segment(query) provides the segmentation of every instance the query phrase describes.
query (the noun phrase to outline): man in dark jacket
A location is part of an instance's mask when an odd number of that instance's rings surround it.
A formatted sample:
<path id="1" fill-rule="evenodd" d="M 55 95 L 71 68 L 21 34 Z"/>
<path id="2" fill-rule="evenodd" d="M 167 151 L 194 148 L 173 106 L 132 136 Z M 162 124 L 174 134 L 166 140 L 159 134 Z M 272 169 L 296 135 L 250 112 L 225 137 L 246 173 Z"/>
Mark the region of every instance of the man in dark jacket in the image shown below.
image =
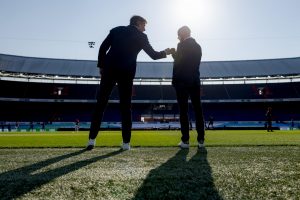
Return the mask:
<path id="1" fill-rule="evenodd" d="M 200 74 L 199 69 L 202 55 L 202 51 L 200 46 L 191 36 L 191 32 L 188 26 L 182 26 L 178 31 L 178 37 L 179 41 L 176 52 L 174 48 L 172 51 L 172 55 L 174 59 L 173 74 L 173 78 L 172 83 L 176 91 L 177 99 L 179 107 L 180 115 L 180 120 L 182 136 L 179 145 L 182 148 L 189 148 L 189 128 L 188 105 L 188 100 L 190 96 L 195 113 L 196 123 L 196 128 L 198 135 L 197 139 L 199 148 L 204 147 L 204 121 L 202 111 L 201 101 L 200 96 Z"/>
<path id="2" fill-rule="evenodd" d="M 131 129 L 132 125 L 131 112 L 131 100 L 133 81 L 135 75 L 137 55 L 143 49 L 153 60 L 164 58 L 171 53 L 169 49 L 158 52 L 152 48 L 148 40 L 147 35 L 143 33 L 145 30 L 145 26 L 147 22 L 145 19 L 139 16 L 133 16 L 130 20 L 130 26 L 120 26 L 112 29 L 101 45 L 99 50 L 98 61 L 98 66 L 100 70 L 101 78 L 100 89 L 97 98 L 97 102 L 94 113 L 92 117 L 87 150 L 91 150 L 95 145 L 95 139 L 99 131 L 104 111 L 109 99 L 113 87 L 117 84 L 119 93 L 122 122 L 122 133 L 123 141 L 122 150 L 130 150 Z"/>

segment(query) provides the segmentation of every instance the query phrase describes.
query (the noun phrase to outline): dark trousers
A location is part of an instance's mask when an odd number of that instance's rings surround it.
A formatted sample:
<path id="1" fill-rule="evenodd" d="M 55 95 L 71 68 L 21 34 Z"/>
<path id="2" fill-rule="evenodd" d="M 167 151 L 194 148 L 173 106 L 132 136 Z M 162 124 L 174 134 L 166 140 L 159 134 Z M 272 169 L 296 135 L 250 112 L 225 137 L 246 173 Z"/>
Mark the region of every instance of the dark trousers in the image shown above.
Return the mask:
<path id="1" fill-rule="evenodd" d="M 89 139 L 95 139 L 97 136 L 100 129 L 101 124 L 104 112 L 108 102 L 111 93 L 114 86 L 117 84 L 119 94 L 120 102 L 120 107 L 122 122 L 122 137 L 124 143 L 129 143 L 131 138 L 132 119 L 131 112 L 131 100 L 132 92 L 133 80 L 121 74 L 114 76 L 107 74 L 103 74 L 101 80 L 100 87 L 97 98 L 97 102 L 95 108 L 92 118 L 89 136 Z"/>
<path id="2" fill-rule="evenodd" d="M 181 138 L 182 141 L 187 143 L 189 140 L 189 126 L 188 105 L 188 101 L 189 97 L 190 97 L 193 107 L 195 113 L 196 123 L 196 129 L 198 134 L 197 141 L 204 141 L 205 130 L 204 129 L 204 122 L 202 108 L 200 96 L 200 86 L 196 85 L 197 86 L 177 86 L 177 85 L 173 87 L 175 87 L 180 114 L 180 120 L 182 137 Z"/>

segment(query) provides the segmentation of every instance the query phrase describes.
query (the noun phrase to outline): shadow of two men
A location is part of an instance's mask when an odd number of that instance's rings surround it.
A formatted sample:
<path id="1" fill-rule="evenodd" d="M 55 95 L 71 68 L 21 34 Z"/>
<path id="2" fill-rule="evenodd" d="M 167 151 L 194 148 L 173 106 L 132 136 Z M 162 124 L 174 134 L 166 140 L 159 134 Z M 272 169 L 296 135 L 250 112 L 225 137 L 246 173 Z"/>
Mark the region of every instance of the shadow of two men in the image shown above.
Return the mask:
<path id="1" fill-rule="evenodd" d="M 150 172 L 141 186 L 137 191 L 135 197 L 132 199 L 222 199 L 215 187 L 212 175 L 212 171 L 207 159 L 207 152 L 205 148 L 198 151 L 191 159 L 187 160 L 187 156 L 190 150 L 180 150 L 171 158 L 166 162 L 157 168 L 150 171 Z M 118 150 L 102 155 L 79 161 L 53 169 L 44 172 L 36 173 L 35 172 L 50 165 L 75 156 L 82 154 L 85 150 L 78 151 L 56 157 L 30 165 L 9 171 L 0 174 L 0 195 L 1 199 L 15 199 L 59 177 L 103 159 L 120 154 L 122 151 Z"/>
<path id="2" fill-rule="evenodd" d="M 190 150 L 186 149 L 182 149 L 178 151 L 175 155 L 166 162 L 157 168 L 150 171 L 148 175 L 142 185 L 137 191 L 135 196 L 133 199 L 189 199 L 222 199 L 215 187 L 214 182 L 212 175 L 212 171 L 207 159 L 207 150 L 204 148 L 197 150 L 196 154 L 187 161 L 187 156 Z"/>

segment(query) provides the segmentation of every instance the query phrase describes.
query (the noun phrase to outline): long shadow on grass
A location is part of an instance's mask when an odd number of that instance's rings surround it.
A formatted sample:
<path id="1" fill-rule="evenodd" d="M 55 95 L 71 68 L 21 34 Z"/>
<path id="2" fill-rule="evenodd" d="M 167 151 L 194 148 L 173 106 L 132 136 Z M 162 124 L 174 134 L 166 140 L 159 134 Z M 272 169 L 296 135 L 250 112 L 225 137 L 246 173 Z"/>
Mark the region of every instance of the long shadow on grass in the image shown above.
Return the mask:
<path id="1" fill-rule="evenodd" d="M 80 161 L 67 165 L 47 171 L 35 174 L 31 174 L 45 167 L 71 157 L 76 156 L 86 151 L 87 150 L 82 150 L 53 158 L 43 161 L 27 166 L 13 170 L 0 174 L 0 199 L 4 199 L 8 200 L 17 198 L 53 180 L 54 179 L 74 171 L 79 169 L 92 163 L 109 157 L 114 156 L 122 152 L 121 150 L 114 151 L 112 152 L 85 160 Z"/>
<path id="2" fill-rule="evenodd" d="M 186 160 L 189 150 L 179 150 L 176 155 L 160 166 L 158 168 L 151 170 L 149 174 L 142 185 L 138 190 L 133 200 L 144 199 L 189 199 L 187 200 L 196 199 L 223 199 L 218 193 L 216 189 L 213 181 L 212 172 L 211 168 L 207 160 L 207 151 L 205 148 L 201 150 L 198 150 L 196 154 L 188 161 Z"/>

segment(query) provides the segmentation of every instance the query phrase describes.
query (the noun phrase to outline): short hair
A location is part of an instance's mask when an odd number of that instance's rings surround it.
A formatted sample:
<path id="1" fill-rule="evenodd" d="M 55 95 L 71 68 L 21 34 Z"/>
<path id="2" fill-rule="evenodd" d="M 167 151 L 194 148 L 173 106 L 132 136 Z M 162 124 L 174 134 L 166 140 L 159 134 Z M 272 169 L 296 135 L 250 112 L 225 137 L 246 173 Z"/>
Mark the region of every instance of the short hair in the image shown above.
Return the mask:
<path id="1" fill-rule="evenodd" d="M 143 18 L 143 17 L 135 15 L 136 16 L 132 16 L 130 20 L 130 25 L 136 25 L 134 26 L 138 25 L 139 22 L 146 23 L 147 23 L 146 19 Z"/>
<path id="2" fill-rule="evenodd" d="M 189 27 L 188 26 L 185 26 L 181 27 L 178 31 L 178 33 L 182 33 L 182 34 L 190 36 L 191 35 L 191 31 Z"/>

